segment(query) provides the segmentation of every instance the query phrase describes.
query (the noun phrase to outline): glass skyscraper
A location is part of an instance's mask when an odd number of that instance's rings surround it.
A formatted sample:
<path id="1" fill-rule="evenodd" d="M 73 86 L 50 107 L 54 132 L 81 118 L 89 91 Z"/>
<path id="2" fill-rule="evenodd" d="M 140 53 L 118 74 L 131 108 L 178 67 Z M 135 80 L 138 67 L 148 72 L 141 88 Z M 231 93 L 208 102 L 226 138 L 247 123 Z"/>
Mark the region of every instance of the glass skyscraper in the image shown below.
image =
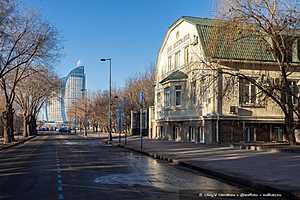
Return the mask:
<path id="1" fill-rule="evenodd" d="M 61 81 L 59 90 L 54 93 L 53 97 L 49 98 L 47 102 L 46 102 L 41 110 L 42 120 L 48 123 L 58 125 L 68 123 L 74 119 L 69 119 L 67 114 L 71 107 L 76 101 L 76 100 L 80 98 L 84 98 L 86 87 L 86 78 L 84 70 L 84 66 L 79 66 L 72 70 L 67 76 L 62 78 Z"/>

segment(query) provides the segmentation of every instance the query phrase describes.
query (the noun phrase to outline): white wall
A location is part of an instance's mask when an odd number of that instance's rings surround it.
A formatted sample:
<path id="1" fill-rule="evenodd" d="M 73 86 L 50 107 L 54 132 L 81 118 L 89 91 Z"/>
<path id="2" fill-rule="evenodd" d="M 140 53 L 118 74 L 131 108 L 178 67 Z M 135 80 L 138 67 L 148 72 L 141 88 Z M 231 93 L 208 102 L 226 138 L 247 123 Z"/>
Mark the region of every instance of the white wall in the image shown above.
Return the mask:
<path id="1" fill-rule="evenodd" d="M 161 47 L 157 62 L 155 96 L 155 119 L 160 119 L 161 113 L 165 113 L 165 117 L 170 117 L 174 119 L 191 118 L 199 118 L 199 113 L 192 108 L 191 103 L 189 90 L 190 86 L 190 68 L 192 63 L 197 60 L 202 51 L 200 46 L 199 37 L 197 46 L 191 44 L 194 40 L 194 36 L 198 37 L 198 33 L 195 25 L 192 24 L 183 20 L 181 20 L 174 24 L 171 28 L 167 33 L 164 42 Z M 189 77 L 186 82 L 179 83 L 175 83 L 184 86 L 182 96 L 182 106 L 178 107 L 174 106 L 174 100 L 175 94 L 171 92 L 173 106 L 165 112 L 164 105 L 164 87 L 171 86 L 175 84 L 173 83 L 168 83 L 164 85 L 160 84 L 159 82 L 176 70 L 179 70 L 187 74 Z M 189 50 L 189 56 L 190 64 L 185 66 L 184 59 L 184 48 L 188 46 Z M 180 51 L 179 65 L 175 67 L 175 53 Z M 170 70 L 168 67 L 168 57 L 172 55 L 172 67 Z M 157 94 L 159 91 L 161 97 L 159 103 L 157 100 Z"/>

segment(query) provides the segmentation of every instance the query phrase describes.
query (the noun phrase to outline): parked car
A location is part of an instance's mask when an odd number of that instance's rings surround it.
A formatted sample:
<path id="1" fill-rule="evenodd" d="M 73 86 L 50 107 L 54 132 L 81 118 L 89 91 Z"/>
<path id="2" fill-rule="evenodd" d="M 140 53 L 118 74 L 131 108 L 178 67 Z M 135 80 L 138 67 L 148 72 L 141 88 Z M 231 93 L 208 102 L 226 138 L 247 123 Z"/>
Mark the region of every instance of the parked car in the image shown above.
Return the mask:
<path id="1" fill-rule="evenodd" d="M 59 130 L 60 133 L 71 133 L 71 132 L 70 128 L 66 127 L 61 127 Z"/>
<path id="2" fill-rule="evenodd" d="M 36 130 L 41 131 L 48 131 L 50 129 L 47 127 L 40 127 Z"/>

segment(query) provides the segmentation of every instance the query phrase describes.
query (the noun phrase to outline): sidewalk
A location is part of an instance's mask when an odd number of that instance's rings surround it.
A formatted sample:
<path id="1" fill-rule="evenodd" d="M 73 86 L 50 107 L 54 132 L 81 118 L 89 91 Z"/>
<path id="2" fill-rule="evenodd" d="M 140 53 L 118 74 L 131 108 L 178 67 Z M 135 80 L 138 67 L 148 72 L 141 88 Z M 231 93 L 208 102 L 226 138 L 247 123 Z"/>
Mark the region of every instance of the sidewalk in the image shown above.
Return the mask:
<path id="1" fill-rule="evenodd" d="M 0 151 L 4 150 L 17 145 L 20 144 L 24 143 L 29 140 L 35 137 L 36 136 L 30 136 L 25 138 L 22 136 L 15 136 L 16 141 L 12 143 L 8 144 L 3 144 L 3 138 L 0 139 Z"/>
<path id="2" fill-rule="evenodd" d="M 272 151 L 283 152 L 300 153 L 300 145 L 292 145 L 292 146 L 288 144 L 284 143 L 260 143 L 252 143 L 248 144 L 234 144 L 235 147 L 242 149 L 255 150 L 259 151 L 263 150 Z"/>
<path id="3" fill-rule="evenodd" d="M 300 199 L 300 153 L 294 153 L 263 150 L 259 151 L 240 149 L 230 146 L 222 146 L 186 143 L 182 143 L 170 141 L 153 140 L 144 138 L 143 149 L 143 153 L 153 157 L 170 161 L 207 173 L 213 176 L 240 184 L 249 186 L 258 189 L 275 190 L 279 192 L 286 192 L 295 195 Z M 140 152 L 140 141 L 138 137 L 130 137 L 125 148 Z M 113 141 L 117 144 L 117 139 Z"/>

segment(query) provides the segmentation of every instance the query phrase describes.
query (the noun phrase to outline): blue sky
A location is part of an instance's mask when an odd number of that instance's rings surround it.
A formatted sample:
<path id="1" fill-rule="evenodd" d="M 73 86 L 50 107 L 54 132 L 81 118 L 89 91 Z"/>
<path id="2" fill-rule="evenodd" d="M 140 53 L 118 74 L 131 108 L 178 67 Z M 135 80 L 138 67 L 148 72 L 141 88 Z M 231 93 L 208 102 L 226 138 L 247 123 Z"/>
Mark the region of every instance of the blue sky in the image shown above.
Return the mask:
<path id="1" fill-rule="evenodd" d="M 169 26 L 178 18 L 182 16 L 193 16 L 212 17 L 213 4 L 213 0 L 22 0 L 27 8 L 33 8 L 38 10 L 44 18 L 57 27 L 62 39 L 62 46 L 64 47 L 60 61 L 54 66 L 57 72 L 61 76 L 65 76 L 71 69 L 75 67 L 78 60 L 81 60 L 81 64 L 85 66 L 87 78 L 87 89 L 94 91 L 99 89 L 104 90 L 108 88 L 108 63 L 104 63 L 99 61 L 101 57 L 112 57 L 112 77 L 113 87 L 120 87 L 124 86 L 125 80 L 129 77 L 146 70 L 155 64 L 157 54 L 165 34 Z"/>

